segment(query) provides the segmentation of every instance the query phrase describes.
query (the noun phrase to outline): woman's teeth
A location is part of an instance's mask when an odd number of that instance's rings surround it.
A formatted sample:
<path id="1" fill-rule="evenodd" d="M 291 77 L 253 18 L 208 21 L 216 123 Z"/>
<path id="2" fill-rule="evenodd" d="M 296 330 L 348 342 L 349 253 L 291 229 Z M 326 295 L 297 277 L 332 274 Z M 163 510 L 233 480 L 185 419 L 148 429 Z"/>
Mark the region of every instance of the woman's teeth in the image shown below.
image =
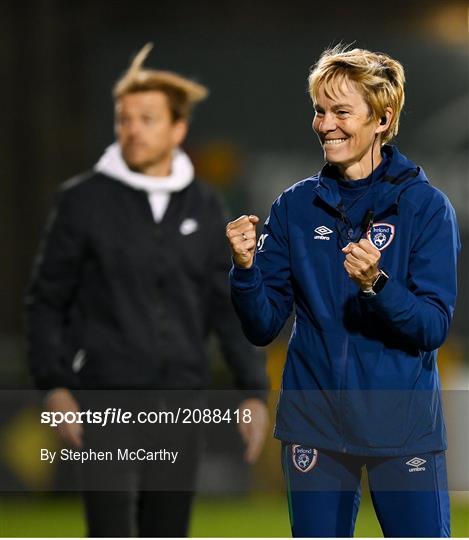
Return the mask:
<path id="1" fill-rule="evenodd" d="M 324 145 L 336 145 L 341 143 L 347 140 L 344 138 L 340 138 L 342 139 L 332 139 L 326 140 L 324 141 Z"/>

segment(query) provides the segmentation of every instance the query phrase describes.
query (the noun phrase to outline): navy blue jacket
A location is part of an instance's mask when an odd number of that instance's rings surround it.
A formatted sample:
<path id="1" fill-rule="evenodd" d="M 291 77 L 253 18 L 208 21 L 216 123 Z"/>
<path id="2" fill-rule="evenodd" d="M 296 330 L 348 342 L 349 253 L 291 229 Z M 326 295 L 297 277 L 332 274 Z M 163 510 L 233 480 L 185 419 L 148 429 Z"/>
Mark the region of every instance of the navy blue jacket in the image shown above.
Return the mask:
<path id="1" fill-rule="evenodd" d="M 294 308 L 295 320 L 289 344 L 278 407 L 275 436 L 282 440 L 353 454 L 388 456 L 446 449 L 446 437 L 442 410 L 436 352 L 447 336 L 455 305 L 457 261 L 460 243 L 455 213 L 447 197 L 429 183 L 423 171 L 392 146 L 384 146 L 387 165 L 365 194 L 375 217 L 367 236 L 381 252 L 380 266 L 391 277 L 382 291 L 372 297 L 365 297 L 344 270 L 342 247 L 348 242 L 341 212 L 341 197 L 337 180 L 330 175 L 331 167 L 326 165 L 318 175 L 299 182 L 285 191 L 274 203 L 259 240 L 254 266 L 247 270 L 234 267 L 230 272 L 232 299 L 248 340 L 257 345 L 267 345 L 276 337 Z M 352 235 L 360 234 L 358 223 L 349 228 Z"/>

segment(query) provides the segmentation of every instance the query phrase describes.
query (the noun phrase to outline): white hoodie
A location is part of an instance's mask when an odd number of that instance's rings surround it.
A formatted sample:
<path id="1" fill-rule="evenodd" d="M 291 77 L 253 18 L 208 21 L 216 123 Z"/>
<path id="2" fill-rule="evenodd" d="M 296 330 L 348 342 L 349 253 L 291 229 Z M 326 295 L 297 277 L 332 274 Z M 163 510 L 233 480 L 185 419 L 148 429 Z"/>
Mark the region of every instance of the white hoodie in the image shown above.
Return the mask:
<path id="1" fill-rule="evenodd" d="M 171 193 L 181 191 L 193 181 L 194 177 L 194 170 L 193 165 L 189 157 L 183 150 L 179 148 L 174 151 L 170 175 L 162 177 L 152 176 L 137 173 L 130 170 L 122 157 L 121 150 L 119 145 L 116 141 L 106 149 L 103 155 L 95 166 L 95 170 L 124 183 L 136 189 L 142 190 L 146 192 L 155 222 L 160 222 L 163 217 L 169 203 Z"/>

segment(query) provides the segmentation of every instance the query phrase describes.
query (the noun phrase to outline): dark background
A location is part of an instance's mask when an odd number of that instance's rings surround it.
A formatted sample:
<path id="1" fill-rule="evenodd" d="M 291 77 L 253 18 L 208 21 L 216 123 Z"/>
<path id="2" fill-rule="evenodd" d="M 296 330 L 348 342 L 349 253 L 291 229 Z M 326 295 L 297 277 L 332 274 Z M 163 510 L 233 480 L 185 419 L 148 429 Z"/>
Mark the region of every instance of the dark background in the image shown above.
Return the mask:
<path id="1" fill-rule="evenodd" d="M 156 45 L 147 62 L 148 67 L 172 70 L 196 79 L 210 88 L 211 96 L 197 110 L 186 146 L 200 176 L 217 185 L 224 193 L 232 214 L 255 212 L 264 219 L 272 200 L 288 185 L 317 171 L 322 162 L 321 150 L 311 130 L 312 108 L 306 90 L 307 73 L 325 47 L 341 42 L 388 53 L 404 63 L 407 78 L 406 101 L 397 143 L 403 153 L 422 166 L 433 183 L 448 194 L 457 209 L 464 247 L 469 236 L 469 52 L 467 3 L 459 0 L 378 1 L 268 1 L 184 1 L 34 0 L 13 2 L 0 0 L 0 96 L 1 112 L 0 147 L 0 377 L 2 388 L 28 388 L 31 384 L 26 368 L 22 305 L 34 257 L 55 190 L 61 182 L 91 167 L 113 140 L 112 85 L 127 68 L 130 58 L 149 40 Z M 463 248 L 460 267 L 460 292 L 455 320 L 449 339 L 440 352 L 439 364 L 445 389 L 462 389 L 445 393 L 445 403 L 450 449 L 448 456 L 450 484 L 454 490 L 467 489 L 467 428 L 469 263 L 467 250 Z M 46 490 L 55 485 L 49 469 L 38 466 L 33 449 L 50 444 L 51 435 L 38 427 L 39 402 L 25 400 L 23 393 L 3 392 L 0 410 L 0 478 L 3 489 Z M 59 536 L 83 535 L 83 517 L 77 500 L 41 499 L 33 506 L 29 499 L 3 498 L 0 536 L 50 536 L 56 527 Z M 261 535 L 289 534 L 284 499 L 275 504 L 234 507 L 230 500 L 227 514 L 212 502 L 195 510 L 197 535 L 241 535 L 239 526 L 244 524 L 251 537 L 260 526 Z M 212 453 L 202 463 L 203 488 L 216 489 L 221 478 L 233 490 L 248 477 L 233 457 Z M 279 489 L 282 484 L 277 444 L 270 440 L 253 475 L 257 490 Z M 271 385 L 278 390 L 286 344 L 286 333 L 268 349 Z M 461 506 L 459 521 L 465 525 L 454 534 L 467 537 L 467 506 Z M 217 362 L 214 379 L 223 387 L 227 379 Z M 207 528 L 220 516 L 220 529 Z M 259 523 L 263 516 L 274 532 Z M 221 438 L 239 450 L 224 433 Z M 376 527 L 369 535 L 380 534 Z M 227 524 L 232 514 L 232 530 Z"/>
<path id="2" fill-rule="evenodd" d="M 198 108 L 186 146 L 195 161 L 200 175 L 218 184 L 225 193 L 232 213 L 253 211 L 264 217 L 271 202 L 285 186 L 313 173 L 321 164 L 321 151 L 311 131 L 312 108 L 305 89 L 308 70 L 325 47 L 340 41 L 392 54 L 405 65 L 408 83 L 401 132 L 396 142 L 404 153 L 423 166 L 433 183 L 448 193 L 459 214 L 463 239 L 467 238 L 469 198 L 468 177 L 468 44 L 466 3 L 456 1 L 378 2 L 250 2 L 88 1 L 39 0 L 19 3 L 0 2 L 0 38 L 2 125 L 0 132 L 1 181 L 0 224 L 1 237 L 0 372 L 4 384 L 27 385 L 22 334 L 22 302 L 34 256 L 55 189 L 60 182 L 92 166 L 113 138 L 112 85 L 126 68 L 131 57 L 148 41 L 156 43 L 146 65 L 180 72 L 209 86 L 211 97 Z M 463 250 L 459 302 L 451 341 L 464 359 L 468 332 L 468 259 Z"/>

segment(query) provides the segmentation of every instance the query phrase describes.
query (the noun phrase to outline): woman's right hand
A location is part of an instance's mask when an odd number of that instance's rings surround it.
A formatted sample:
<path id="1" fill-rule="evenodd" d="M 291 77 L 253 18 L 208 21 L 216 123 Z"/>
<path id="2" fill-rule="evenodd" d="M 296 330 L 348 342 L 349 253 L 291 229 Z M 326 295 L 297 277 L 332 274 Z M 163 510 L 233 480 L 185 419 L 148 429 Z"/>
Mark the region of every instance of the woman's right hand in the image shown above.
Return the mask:
<path id="1" fill-rule="evenodd" d="M 80 411 L 80 406 L 71 392 L 65 388 L 57 388 L 48 393 L 45 400 L 44 408 L 46 411 L 66 413 L 71 412 L 77 415 Z M 64 422 L 57 426 L 57 430 L 62 440 L 70 447 L 79 449 L 83 447 L 83 425 L 76 422 Z"/>
<path id="2" fill-rule="evenodd" d="M 244 215 L 226 225 L 226 234 L 231 248 L 234 264 L 240 268 L 247 269 L 252 266 L 256 247 L 256 225 L 259 221 L 258 217 L 254 215 Z"/>

